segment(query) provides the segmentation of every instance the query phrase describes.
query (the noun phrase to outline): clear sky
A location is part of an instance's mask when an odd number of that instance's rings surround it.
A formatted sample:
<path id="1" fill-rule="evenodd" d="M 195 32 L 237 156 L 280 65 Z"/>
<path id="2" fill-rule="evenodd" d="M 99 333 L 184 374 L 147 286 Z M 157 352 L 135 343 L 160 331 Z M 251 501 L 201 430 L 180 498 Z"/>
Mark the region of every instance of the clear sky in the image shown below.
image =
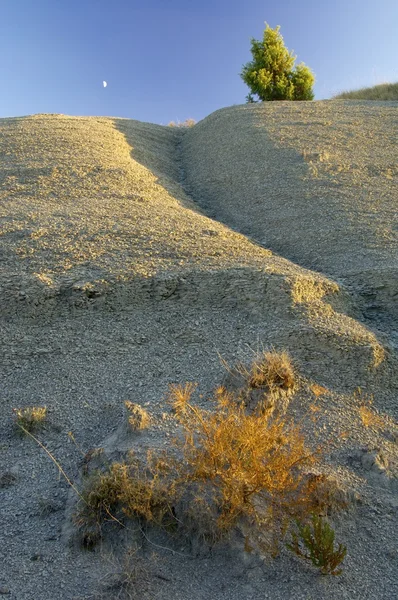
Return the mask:
<path id="1" fill-rule="evenodd" d="M 45 113 L 117 116 L 164 124 L 172 120 L 199 119 L 222 107 L 244 103 L 248 89 L 239 77 L 242 65 L 251 59 L 250 38 L 262 39 L 265 20 L 273 28 L 280 24 L 286 47 L 314 71 L 316 76 L 315 99 L 329 98 L 340 91 L 387 82 L 398 82 L 398 0 L 88 0 L 1 0 L 0 43 L 0 117 Z"/>

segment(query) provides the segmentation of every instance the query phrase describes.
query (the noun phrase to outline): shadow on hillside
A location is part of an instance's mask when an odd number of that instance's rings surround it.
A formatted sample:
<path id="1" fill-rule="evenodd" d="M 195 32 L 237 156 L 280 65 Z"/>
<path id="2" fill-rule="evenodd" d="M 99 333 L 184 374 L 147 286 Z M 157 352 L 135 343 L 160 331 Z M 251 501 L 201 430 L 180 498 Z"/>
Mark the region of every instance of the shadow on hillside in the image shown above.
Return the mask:
<path id="1" fill-rule="evenodd" d="M 319 250 L 319 241 L 324 237 L 325 243 L 332 247 L 336 244 L 335 231 L 324 218 L 323 209 L 319 205 L 320 195 L 331 204 L 337 201 L 335 189 L 330 189 L 311 178 L 309 164 L 298 150 L 278 144 L 267 131 L 267 123 L 262 121 L 261 106 L 245 106 L 220 110 L 203 121 L 203 127 L 189 131 L 181 141 L 182 149 L 181 155 L 186 178 L 184 183 L 186 192 L 207 214 L 273 252 L 301 266 L 332 277 L 337 275 L 329 270 Z M 305 234 L 301 228 L 308 224 L 308 233 L 316 238 L 317 243 L 312 245 L 303 239 Z M 320 222 L 315 237 L 314 219 Z M 280 106 L 282 123 L 284 118 L 284 107 Z M 327 239 L 323 236 L 327 229 Z"/>
<path id="2" fill-rule="evenodd" d="M 201 214 L 205 214 L 200 208 L 185 192 L 181 184 L 181 169 L 179 148 L 182 138 L 187 133 L 183 129 L 169 127 L 127 119 L 115 119 L 113 122 L 115 129 L 122 133 L 131 148 L 131 158 L 149 170 L 157 178 L 156 183 L 161 186 L 176 200 L 185 208 L 193 210 Z"/>

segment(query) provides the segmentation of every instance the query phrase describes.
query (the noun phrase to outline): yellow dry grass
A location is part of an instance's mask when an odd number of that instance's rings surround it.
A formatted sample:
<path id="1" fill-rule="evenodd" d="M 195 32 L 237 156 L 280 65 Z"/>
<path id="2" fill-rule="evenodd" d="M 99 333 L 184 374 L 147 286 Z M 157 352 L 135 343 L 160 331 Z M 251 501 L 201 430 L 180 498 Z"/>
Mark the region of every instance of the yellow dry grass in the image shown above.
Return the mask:
<path id="1" fill-rule="evenodd" d="M 148 413 L 144 408 L 137 404 L 129 401 L 125 401 L 125 406 L 127 410 L 128 414 L 128 420 L 129 424 L 133 430 L 141 430 L 145 429 L 149 426 L 150 422 L 150 417 Z"/>
<path id="2" fill-rule="evenodd" d="M 334 97 L 335 100 L 357 100 L 380 101 L 398 101 L 398 83 L 384 83 L 371 87 L 355 90 L 342 92 Z"/>
<path id="3" fill-rule="evenodd" d="M 16 419 L 16 423 L 22 430 L 24 429 L 30 432 L 40 427 L 44 422 L 46 418 L 47 414 L 47 407 L 31 406 L 32 407 L 16 408 L 15 407 L 14 412 Z"/>

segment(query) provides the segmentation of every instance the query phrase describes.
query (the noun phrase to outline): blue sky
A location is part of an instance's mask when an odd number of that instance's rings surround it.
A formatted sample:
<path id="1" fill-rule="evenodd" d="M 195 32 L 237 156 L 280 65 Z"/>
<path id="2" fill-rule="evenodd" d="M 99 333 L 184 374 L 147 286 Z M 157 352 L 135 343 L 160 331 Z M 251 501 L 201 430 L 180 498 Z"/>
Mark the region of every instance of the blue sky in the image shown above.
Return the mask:
<path id="1" fill-rule="evenodd" d="M 46 0 L 2 0 L 0 30 L 0 117 L 45 113 L 118 116 L 165 124 L 172 120 L 199 119 L 222 107 L 244 103 L 248 89 L 239 77 L 242 65 L 250 59 L 250 37 L 262 38 L 265 20 L 272 28 L 279 24 L 286 46 L 314 71 L 316 76 L 315 99 L 328 98 L 342 90 L 398 81 L 398 0 L 271 0 Z M 103 89 L 102 80 L 109 82 Z"/>

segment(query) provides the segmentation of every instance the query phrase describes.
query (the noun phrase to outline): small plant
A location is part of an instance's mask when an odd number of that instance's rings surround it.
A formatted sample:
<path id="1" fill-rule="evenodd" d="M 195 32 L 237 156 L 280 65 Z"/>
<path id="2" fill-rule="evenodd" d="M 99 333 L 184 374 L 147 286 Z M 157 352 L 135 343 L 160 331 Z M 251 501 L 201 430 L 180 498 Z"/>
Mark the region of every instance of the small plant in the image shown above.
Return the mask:
<path id="1" fill-rule="evenodd" d="M 46 407 L 37 407 L 33 406 L 33 407 L 18 408 L 12 409 L 16 417 L 16 423 L 19 428 L 23 431 L 25 430 L 29 432 L 39 428 L 45 420 L 47 415 L 47 411 Z"/>
<path id="2" fill-rule="evenodd" d="M 284 350 L 283 352 L 269 351 L 261 354 L 253 361 L 249 375 L 248 386 L 255 389 L 265 387 L 272 391 L 277 389 L 286 391 L 294 389 L 296 378 L 290 357 Z"/>
<path id="3" fill-rule="evenodd" d="M 121 523 L 115 515 L 121 512 L 128 517 L 138 517 L 147 522 L 153 522 L 159 525 L 165 525 L 168 517 L 173 518 L 171 505 L 175 496 L 175 487 L 172 481 L 170 484 L 167 476 L 170 469 L 161 457 L 157 457 L 148 451 L 145 464 L 141 462 L 131 453 L 128 462 L 113 463 L 103 472 L 97 471 L 87 478 L 80 495 L 81 500 L 74 521 L 78 528 L 86 532 L 94 527 L 99 530 L 105 521 L 113 521 Z"/>
<path id="4" fill-rule="evenodd" d="M 188 128 L 193 127 L 196 123 L 195 119 L 189 118 L 182 122 L 178 121 L 177 122 L 173 121 L 169 122 L 168 125 L 170 127 L 184 128 Z"/>
<path id="5" fill-rule="evenodd" d="M 125 401 L 125 405 L 128 412 L 128 421 L 130 425 L 133 430 L 141 430 L 146 429 L 149 425 L 150 421 L 150 417 L 146 410 L 141 406 L 130 401 Z"/>
<path id="6" fill-rule="evenodd" d="M 334 548 L 334 541 L 335 535 L 334 531 L 327 522 L 323 520 L 321 516 L 314 514 L 312 516 L 312 523 L 304 525 L 297 521 L 298 534 L 293 531 L 292 538 L 292 542 L 287 544 L 287 548 L 299 556 L 312 562 L 314 566 L 318 567 L 322 574 L 339 575 L 343 570 L 338 568 L 344 559 L 347 551 L 345 545 L 339 544 L 337 549 Z"/>
<path id="7" fill-rule="evenodd" d="M 129 599 L 138 598 L 148 588 L 149 584 L 148 572 L 146 568 L 144 559 L 141 555 L 137 546 L 133 546 L 123 553 L 121 559 L 114 553 L 105 556 L 105 560 L 110 566 L 108 571 L 101 580 L 101 591 L 98 600 L 105 600 L 111 598 Z"/>
<path id="8" fill-rule="evenodd" d="M 297 379 L 291 359 L 287 352 L 271 350 L 257 353 L 250 365 L 239 363 L 232 368 L 221 358 L 224 365 L 228 372 L 222 385 L 216 393 L 222 393 L 226 390 L 234 395 L 237 401 L 242 401 L 249 410 L 260 410 L 264 412 L 281 414 L 286 412 L 290 398 L 297 389 Z"/>

